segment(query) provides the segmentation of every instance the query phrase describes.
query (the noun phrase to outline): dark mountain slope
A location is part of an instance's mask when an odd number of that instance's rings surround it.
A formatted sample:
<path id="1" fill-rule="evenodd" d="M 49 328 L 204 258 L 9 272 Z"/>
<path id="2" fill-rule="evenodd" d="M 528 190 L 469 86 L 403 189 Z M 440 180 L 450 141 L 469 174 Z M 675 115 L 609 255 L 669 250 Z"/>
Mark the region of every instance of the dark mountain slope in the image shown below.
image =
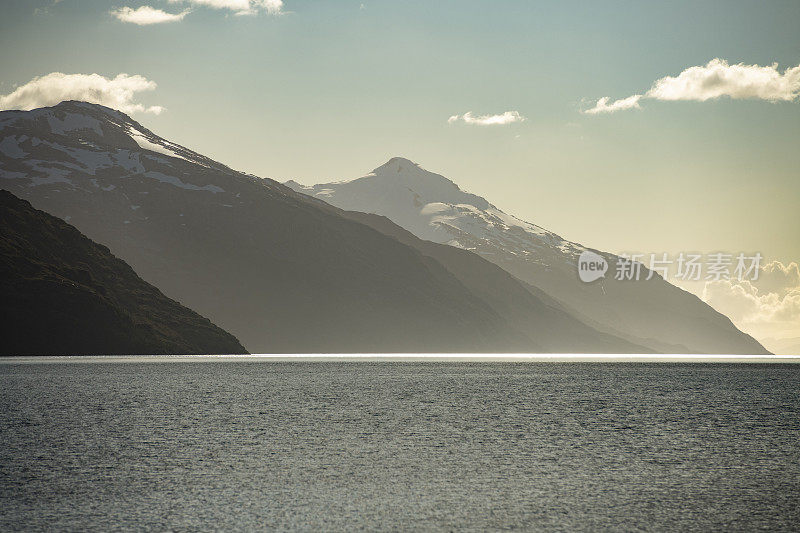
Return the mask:
<path id="1" fill-rule="evenodd" d="M 609 334 L 601 333 L 567 313 L 561 305 L 543 293 L 536 295 L 536 288 L 529 288 L 501 268 L 473 253 L 459 248 L 422 240 L 382 216 L 357 212 L 345 212 L 345 216 L 370 226 L 416 249 L 445 266 L 467 288 L 486 302 L 509 324 L 523 333 L 544 352 L 591 353 L 653 353 L 653 351 Z"/>
<path id="2" fill-rule="evenodd" d="M 235 338 L 206 319 L 163 295 L 159 290 L 140 279 L 126 263 L 112 255 L 106 247 L 92 242 L 72 226 L 57 218 L 32 208 L 31 204 L 0 189 L 0 306 L 2 310 L 2 335 L 0 355 L 170 354 L 247 353 Z"/>

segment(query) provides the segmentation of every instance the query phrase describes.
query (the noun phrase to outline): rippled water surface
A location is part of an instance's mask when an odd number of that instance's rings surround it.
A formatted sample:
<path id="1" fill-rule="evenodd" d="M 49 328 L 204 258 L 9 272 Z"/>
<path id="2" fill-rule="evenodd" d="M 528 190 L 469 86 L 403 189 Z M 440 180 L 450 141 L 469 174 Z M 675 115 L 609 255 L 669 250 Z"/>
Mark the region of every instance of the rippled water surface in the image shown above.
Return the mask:
<path id="1" fill-rule="evenodd" d="M 738 365 L 397 362 L 177 362 L 173 363 L 1 364 L 0 374 L 0 529 L 155 529 L 381 529 L 424 530 L 524 528 L 550 530 L 797 530 L 800 520 L 800 365 Z"/>

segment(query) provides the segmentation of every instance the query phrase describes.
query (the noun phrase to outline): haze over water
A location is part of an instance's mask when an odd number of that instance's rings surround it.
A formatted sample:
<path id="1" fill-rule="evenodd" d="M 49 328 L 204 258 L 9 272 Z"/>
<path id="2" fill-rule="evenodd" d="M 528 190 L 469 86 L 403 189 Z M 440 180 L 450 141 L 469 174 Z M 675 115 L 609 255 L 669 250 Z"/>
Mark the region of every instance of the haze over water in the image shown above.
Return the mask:
<path id="1" fill-rule="evenodd" d="M 492 529 L 517 527 L 554 530 L 790 530 L 800 526 L 800 365 L 601 364 L 506 362 L 205 362 L 199 363 L 1 364 L 0 378 L 0 529 L 240 529 L 251 528 L 350 529 Z"/>

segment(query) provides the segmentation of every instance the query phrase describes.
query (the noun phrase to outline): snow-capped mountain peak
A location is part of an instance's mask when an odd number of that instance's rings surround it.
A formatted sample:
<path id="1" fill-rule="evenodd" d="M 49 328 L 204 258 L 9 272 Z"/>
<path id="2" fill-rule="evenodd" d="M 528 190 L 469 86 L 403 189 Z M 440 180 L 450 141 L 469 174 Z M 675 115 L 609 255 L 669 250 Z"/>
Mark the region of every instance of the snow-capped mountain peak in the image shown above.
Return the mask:
<path id="1" fill-rule="evenodd" d="M 400 157 L 394 157 L 384 164 L 375 169 L 368 175 L 353 181 L 358 182 L 366 181 L 379 182 L 384 185 L 388 182 L 393 182 L 412 191 L 421 198 L 429 201 L 456 205 L 461 204 L 471 205 L 479 209 L 485 209 L 493 207 L 488 201 L 479 196 L 462 191 L 457 184 L 441 175 L 429 171 L 423 168 L 418 164 L 408 159 Z"/>
<path id="2" fill-rule="evenodd" d="M 369 205 L 369 211 L 386 216 L 421 238 L 474 250 L 501 245 L 504 250 L 528 256 L 534 260 L 530 250 L 545 247 L 557 248 L 560 253 L 578 254 L 585 248 L 566 241 L 556 234 L 507 214 L 482 197 L 461 190 L 457 184 L 441 175 L 429 171 L 409 159 L 394 157 L 365 176 L 353 180 L 306 186 L 290 181 L 285 184 L 298 191 L 321 199 L 344 209 L 362 211 Z"/>
<path id="3" fill-rule="evenodd" d="M 224 166 L 184 147 L 159 137 L 122 112 L 97 104 L 78 101 L 65 101 L 53 106 L 27 111 L 4 111 L 0 117 L 0 130 L 3 134 L 3 144 L 0 148 L 0 153 L 9 157 L 26 152 L 21 144 L 44 144 L 52 149 L 65 151 L 63 147 L 76 142 L 82 146 L 80 152 L 73 150 L 67 155 L 91 173 L 96 172 L 101 165 L 107 164 L 96 153 L 105 151 L 109 146 L 129 148 L 133 152 L 150 152 L 195 163 L 210 168 L 229 170 Z M 15 130 L 26 131 L 26 135 L 12 135 Z M 36 137 L 29 136 L 32 131 Z"/>
<path id="4" fill-rule="evenodd" d="M 226 166 L 156 135 L 124 113 L 100 105 L 74 101 L 66 101 L 54 106 L 26 111 L 0 111 L 0 175 L 4 187 L 25 200 L 40 196 L 56 203 L 56 197 L 84 190 L 103 195 L 118 196 L 131 212 L 124 224 L 137 224 L 148 220 L 148 209 L 141 209 L 140 196 L 164 190 L 168 195 L 183 191 L 208 196 L 209 203 L 219 207 L 230 207 L 241 204 L 243 200 L 228 191 L 227 182 L 239 174 Z M 56 211 L 59 216 L 73 216 Z"/>

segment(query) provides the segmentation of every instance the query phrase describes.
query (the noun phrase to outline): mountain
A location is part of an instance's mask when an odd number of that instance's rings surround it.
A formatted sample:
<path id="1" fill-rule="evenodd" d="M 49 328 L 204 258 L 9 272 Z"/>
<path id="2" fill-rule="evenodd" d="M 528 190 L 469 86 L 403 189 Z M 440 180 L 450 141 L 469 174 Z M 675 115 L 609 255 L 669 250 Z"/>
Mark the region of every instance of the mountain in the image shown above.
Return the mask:
<path id="1" fill-rule="evenodd" d="M 113 256 L 106 247 L 92 242 L 72 226 L 57 218 L 35 209 L 28 202 L 17 198 L 7 191 L 0 190 L 0 306 L 3 311 L 3 330 L 0 355 L 168 354 L 247 353 L 235 338 L 206 319 L 163 295 L 159 290 L 143 281 L 126 263 Z"/>
<path id="2" fill-rule="evenodd" d="M 119 111 L 83 102 L 65 102 L 50 108 L 0 113 L 0 184 L 37 207 L 65 220 L 130 264 L 142 278 L 237 336 L 251 352 L 396 352 L 643 351 L 641 346 L 592 329 L 556 305 L 540 300 L 509 275 L 471 253 L 444 264 L 437 257 L 450 251 L 426 252 L 416 239 L 392 235 L 402 231 L 387 220 L 369 220 L 298 193 L 274 181 L 243 174 L 160 137 Z M 504 286 L 503 295 L 489 294 L 493 278 Z M 514 311 L 526 316 L 524 322 L 509 316 Z"/>
<path id="3" fill-rule="evenodd" d="M 617 257 L 564 239 L 555 233 L 507 214 L 482 197 L 462 191 L 455 183 L 440 175 L 427 171 L 411 161 L 400 157 L 392 159 L 369 174 L 358 179 L 307 186 L 291 181 L 285 183 L 293 189 L 346 210 L 362 211 L 383 215 L 420 238 L 469 250 L 492 262 L 528 285 L 535 295 L 538 289 L 553 298 L 566 312 L 597 329 L 659 352 L 755 354 L 768 353 L 755 339 L 739 331 L 728 318 L 714 310 L 695 296 L 666 282 L 657 274 L 647 281 L 617 281 L 611 275 L 590 284 L 578 281 L 577 260 L 582 251 L 590 250 L 603 256 L 611 266 L 617 263 Z M 650 272 L 643 267 L 643 278 Z"/>
<path id="4" fill-rule="evenodd" d="M 598 332 L 573 316 L 561 305 L 546 294 L 524 284 L 496 265 L 467 250 L 420 239 L 382 216 L 352 211 L 344 213 L 347 217 L 368 225 L 416 249 L 439 262 L 473 293 L 485 302 L 512 327 L 523 333 L 531 341 L 523 347 L 528 351 L 586 353 L 650 353 L 655 351 L 611 335 Z"/>

